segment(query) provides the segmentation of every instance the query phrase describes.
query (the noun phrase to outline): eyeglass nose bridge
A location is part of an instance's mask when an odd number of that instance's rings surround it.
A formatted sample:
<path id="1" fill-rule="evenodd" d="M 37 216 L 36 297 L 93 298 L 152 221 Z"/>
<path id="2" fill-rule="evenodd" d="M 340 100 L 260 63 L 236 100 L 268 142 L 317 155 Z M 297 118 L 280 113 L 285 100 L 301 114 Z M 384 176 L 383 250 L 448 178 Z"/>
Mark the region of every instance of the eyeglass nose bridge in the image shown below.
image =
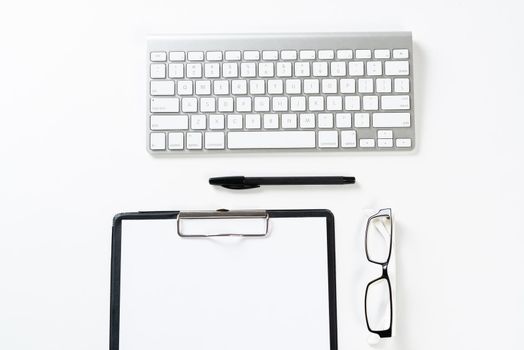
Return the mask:
<path id="1" fill-rule="evenodd" d="M 382 269 L 382 273 L 381 277 L 384 278 L 388 278 L 389 280 L 388 267 L 388 263 L 383 263 L 385 264 L 381 264 Z"/>

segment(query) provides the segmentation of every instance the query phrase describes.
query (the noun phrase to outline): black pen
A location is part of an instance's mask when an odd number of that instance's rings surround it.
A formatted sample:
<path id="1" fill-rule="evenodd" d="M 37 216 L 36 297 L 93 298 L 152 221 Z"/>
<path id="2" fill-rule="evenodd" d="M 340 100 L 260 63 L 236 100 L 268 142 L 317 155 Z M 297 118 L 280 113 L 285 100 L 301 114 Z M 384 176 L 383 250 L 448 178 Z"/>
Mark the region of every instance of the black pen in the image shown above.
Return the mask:
<path id="1" fill-rule="evenodd" d="M 215 185 L 230 189 L 245 189 L 256 188 L 265 185 L 332 185 L 355 184 L 355 177 L 337 176 L 319 176 L 297 177 L 255 177 L 233 176 L 229 176 L 227 177 L 220 177 L 210 178 L 208 182 L 212 185 Z"/>

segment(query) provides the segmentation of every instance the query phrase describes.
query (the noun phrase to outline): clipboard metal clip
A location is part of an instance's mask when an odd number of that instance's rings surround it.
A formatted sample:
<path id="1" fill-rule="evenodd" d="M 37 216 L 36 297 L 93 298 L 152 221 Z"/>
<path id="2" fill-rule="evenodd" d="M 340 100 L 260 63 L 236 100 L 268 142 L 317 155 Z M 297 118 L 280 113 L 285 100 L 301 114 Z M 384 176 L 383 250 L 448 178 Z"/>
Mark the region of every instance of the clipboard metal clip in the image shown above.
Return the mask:
<path id="1" fill-rule="evenodd" d="M 176 223 L 177 229 L 177 233 L 180 237 L 187 238 L 225 237 L 264 237 L 268 235 L 269 231 L 269 214 L 264 210 L 248 210 L 230 211 L 227 209 L 221 209 L 214 211 L 200 211 L 180 212 L 177 216 Z M 201 233 L 193 234 L 182 231 L 182 222 L 185 220 L 220 220 L 220 219 L 224 220 L 235 219 L 259 219 L 264 220 L 264 231 L 257 233 Z"/>

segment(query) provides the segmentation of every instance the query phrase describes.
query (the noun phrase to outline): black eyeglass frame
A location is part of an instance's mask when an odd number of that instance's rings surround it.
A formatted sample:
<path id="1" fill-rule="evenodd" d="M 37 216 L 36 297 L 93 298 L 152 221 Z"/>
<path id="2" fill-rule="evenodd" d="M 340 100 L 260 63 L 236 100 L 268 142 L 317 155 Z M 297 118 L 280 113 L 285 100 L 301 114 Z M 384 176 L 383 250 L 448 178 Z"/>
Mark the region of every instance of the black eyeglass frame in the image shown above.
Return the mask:
<path id="1" fill-rule="evenodd" d="M 365 235 L 365 246 L 366 256 L 369 262 L 382 266 L 382 275 L 379 277 L 369 282 L 366 287 L 364 305 L 365 314 L 367 327 L 370 332 L 376 334 L 381 338 L 388 338 L 392 336 L 393 316 L 393 308 L 392 291 L 388 271 L 388 267 L 392 251 L 393 233 L 393 225 L 392 212 L 390 208 L 388 208 L 379 210 L 379 212 L 369 217 L 367 221 Z M 383 278 L 387 283 L 389 294 L 390 318 L 389 327 L 384 330 L 374 330 L 370 327 L 367 309 L 367 305 L 368 291 L 370 286 L 378 281 L 382 280 Z M 384 216 L 390 220 L 390 231 L 389 250 L 387 258 L 385 262 L 378 262 L 371 259 L 369 255 L 368 246 L 368 233 L 371 220 Z"/>

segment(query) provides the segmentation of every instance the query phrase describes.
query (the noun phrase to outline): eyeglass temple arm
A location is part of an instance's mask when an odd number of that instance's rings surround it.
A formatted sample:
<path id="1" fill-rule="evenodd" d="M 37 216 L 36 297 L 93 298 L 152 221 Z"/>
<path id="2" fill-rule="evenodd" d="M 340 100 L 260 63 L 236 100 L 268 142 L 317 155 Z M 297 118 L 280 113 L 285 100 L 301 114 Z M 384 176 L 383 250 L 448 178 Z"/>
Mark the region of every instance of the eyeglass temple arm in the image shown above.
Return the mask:
<path id="1" fill-rule="evenodd" d="M 378 229 L 378 230 L 382 235 L 384 239 L 384 240 L 388 241 L 389 238 L 388 237 L 389 232 L 388 231 L 384 224 L 381 222 L 377 224 L 375 224 Z"/>
<path id="2" fill-rule="evenodd" d="M 390 234 L 385 226 L 382 221 L 378 221 L 375 225 L 383 237 L 385 241 L 388 241 L 388 234 Z M 376 217 L 387 216 L 390 221 L 391 219 L 391 210 L 389 209 L 381 209 L 377 214 L 373 215 L 370 219 Z"/>

